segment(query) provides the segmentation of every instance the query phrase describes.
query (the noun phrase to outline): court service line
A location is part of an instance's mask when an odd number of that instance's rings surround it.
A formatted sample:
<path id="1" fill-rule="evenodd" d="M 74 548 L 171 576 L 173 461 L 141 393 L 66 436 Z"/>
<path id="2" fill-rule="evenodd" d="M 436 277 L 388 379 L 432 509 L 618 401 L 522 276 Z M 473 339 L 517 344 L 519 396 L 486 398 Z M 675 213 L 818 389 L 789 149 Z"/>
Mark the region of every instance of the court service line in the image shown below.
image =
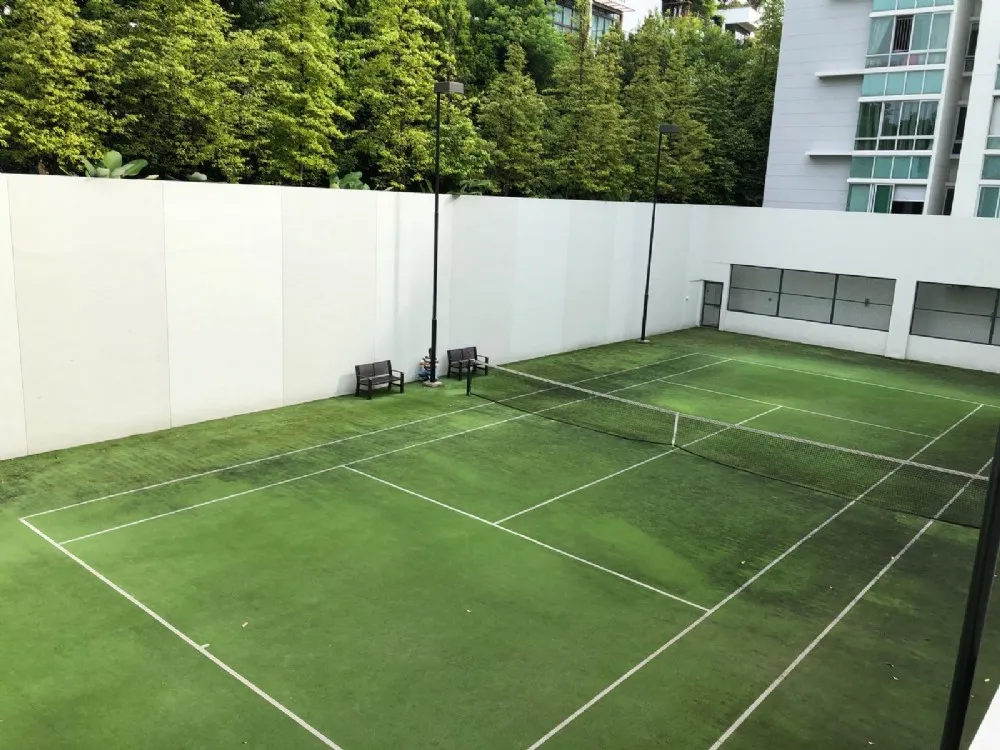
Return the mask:
<path id="1" fill-rule="evenodd" d="M 255 459 L 143 486 L 57 507 L 25 516 L 26 520 L 90 504 L 156 489 L 171 485 L 283 458 L 375 435 L 458 414 L 488 407 L 492 403 L 486 403 L 450 411 L 374 430 Z M 576 385 L 641 369 L 692 356 L 696 353 L 689 353 L 658 361 L 584 379 L 572 384 Z M 511 400 L 534 394 L 530 393 L 512 397 Z"/>
<path id="2" fill-rule="evenodd" d="M 898 465 L 854 499 L 838 510 L 775 558 L 754 575 L 687 627 L 647 656 L 598 693 L 528 748 L 528 750 L 536 750 L 646 666 L 715 614 L 723 607 L 742 593 L 754 583 L 846 512 L 900 470 L 904 464 Z M 925 445 L 907 460 L 911 461 L 949 433 L 978 411 L 984 405 L 980 404 L 974 409 Z"/>
<path id="3" fill-rule="evenodd" d="M 849 422 L 856 424 L 928 438 L 934 436 L 924 433 L 916 432 L 890 426 L 867 422 L 841 416 L 824 413 L 786 405 L 780 405 L 786 409 L 811 415 Z M 684 383 L 680 383 L 664 379 L 668 384 L 686 388 L 760 404 L 774 406 L 779 404 L 749 397 L 705 388 Z"/>
<path id="4" fill-rule="evenodd" d="M 965 484 L 903 547 L 871 580 L 857 595 L 758 697 L 730 726 L 709 749 L 718 750 L 781 684 L 811 653 L 913 546 L 968 488 L 974 480 L 970 478 Z"/>
<path id="5" fill-rule="evenodd" d="M 772 368 L 806 375 L 810 375 L 875 387 L 902 392 L 974 405 L 980 403 L 975 401 L 905 388 L 851 378 L 793 368 L 737 358 L 728 358 L 728 361 L 757 366 Z M 986 406 L 1000 408 L 1000 406 L 992 404 L 982 404 Z M 719 355 L 702 353 L 706 356 L 714 357 Z"/>
<path id="6" fill-rule="evenodd" d="M 332 750 L 344 749 L 222 660 L 200 645 L 160 615 L 116 584 L 93 567 L 42 532 L 23 517 L 20 522 L 49 544 L 150 617 L 175 636 L 293 721 L 325 745 Z"/>
<path id="7" fill-rule="evenodd" d="M 512 535 L 568 558 L 660 595 L 704 612 L 708 612 L 708 608 L 661 589 L 628 576 L 521 533 L 505 527 L 469 512 L 434 499 L 355 468 L 348 465 L 347 470 L 401 492 L 449 510 Z"/>
<path id="8" fill-rule="evenodd" d="M 528 412 L 512 417 L 411 444 L 370 456 L 327 467 L 314 471 L 198 503 L 86 534 L 62 541 L 60 544 L 67 545 L 193 510 L 211 505 L 328 473 L 335 470 L 431 444 L 533 416 L 595 398 L 595 395 L 587 398 L 556 405 L 533 412 Z M 607 392 L 611 394 L 659 381 L 660 377 Z M 75 506 L 67 506 L 63 509 Z"/>
<path id="9" fill-rule="evenodd" d="M 495 522 L 497 524 L 501 524 L 557 501 L 606 481 L 676 452 L 681 448 L 673 448 L 667 451 L 629 466 L 537 504 L 512 514 Z M 685 448 L 715 436 L 732 428 L 728 426 L 694 440 L 680 447 Z M 759 418 L 783 408 L 780 404 L 773 408 L 744 420 L 732 426 L 741 426 Z"/>

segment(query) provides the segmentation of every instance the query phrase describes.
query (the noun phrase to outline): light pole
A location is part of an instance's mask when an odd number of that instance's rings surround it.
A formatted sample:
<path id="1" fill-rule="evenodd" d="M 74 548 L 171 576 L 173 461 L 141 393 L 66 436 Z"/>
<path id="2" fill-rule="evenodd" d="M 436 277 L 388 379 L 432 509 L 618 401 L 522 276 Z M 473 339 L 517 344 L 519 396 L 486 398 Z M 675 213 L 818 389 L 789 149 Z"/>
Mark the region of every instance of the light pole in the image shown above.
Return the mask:
<path id="1" fill-rule="evenodd" d="M 649 298 L 650 281 L 656 214 L 656 207 L 658 199 L 658 189 L 663 136 L 676 133 L 680 130 L 676 124 L 659 124 L 658 146 L 657 151 L 655 173 L 652 195 L 652 212 L 648 253 L 641 330 L 640 343 L 650 343 L 646 337 L 646 332 Z"/>
<path id="2" fill-rule="evenodd" d="M 464 83 L 449 81 L 439 81 L 434 84 L 434 90 L 436 97 L 435 143 L 434 225 L 433 250 L 433 288 L 430 357 L 430 379 L 424 382 L 426 386 L 435 387 L 442 385 L 436 378 L 437 363 L 437 314 L 438 292 L 439 244 L 440 163 L 441 107 L 441 95 L 459 95 L 464 94 Z"/>

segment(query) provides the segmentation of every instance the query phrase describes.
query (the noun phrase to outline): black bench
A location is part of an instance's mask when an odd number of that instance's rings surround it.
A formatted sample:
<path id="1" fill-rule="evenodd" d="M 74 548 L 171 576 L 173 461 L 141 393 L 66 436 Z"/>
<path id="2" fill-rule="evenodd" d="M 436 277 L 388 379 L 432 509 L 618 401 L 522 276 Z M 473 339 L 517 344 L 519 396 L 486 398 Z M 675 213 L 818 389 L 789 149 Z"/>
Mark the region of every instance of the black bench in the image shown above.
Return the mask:
<path id="1" fill-rule="evenodd" d="M 389 360 L 355 366 L 357 383 L 355 396 L 360 396 L 363 390 L 367 394 L 367 398 L 371 400 L 373 388 L 384 386 L 391 390 L 393 386 L 398 387 L 400 393 L 404 393 L 404 375 L 401 371 L 393 370 Z"/>
<path id="2" fill-rule="evenodd" d="M 477 347 L 468 347 L 466 348 L 454 349 L 447 351 L 448 361 L 448 376 L 456 375 L 460 379 L 470 372 L 477 373 L 481 371 L 488 375 L 489 371 L 489 358 L 478 355 Z"/>

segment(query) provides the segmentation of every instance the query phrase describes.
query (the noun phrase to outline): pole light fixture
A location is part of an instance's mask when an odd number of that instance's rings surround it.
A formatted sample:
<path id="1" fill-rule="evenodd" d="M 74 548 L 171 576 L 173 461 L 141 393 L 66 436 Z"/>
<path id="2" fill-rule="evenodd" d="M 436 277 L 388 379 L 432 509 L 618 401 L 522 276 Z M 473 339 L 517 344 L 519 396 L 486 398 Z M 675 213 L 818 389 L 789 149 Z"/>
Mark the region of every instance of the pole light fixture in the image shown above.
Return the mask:
<path id="1" fill-rule="evenodd" d="M 664 123 L 659 125 L 658 132 L 658 142 L 655 172 L 652 194 L 652 210 L 647 264 L 641 330 L 640 343 L 650 343 L 646 337 L 650 282 L 656 215 L 656 208 L 658 200 L 658 190 L 662 148 L 664 135 L 676 134 L 680 130 L 679 125 Z"/>
<path id="2" fill-rule="evenodd" d="M 465 91 L 464 83 L 453 81 L 440 81 L 433 84 L 436 97 L 435 135 L 435 163 L 433 253 L 433 285 L 431 335 L 431 341 L 429 350 L 430 366 L 430 378 L 424 383 L 432 388 L 442 385 L 437 378 L 437 317 L 438 295 L 439 249 L 440 169 L 441 115 L 441 96 L 462 95 Z"/>

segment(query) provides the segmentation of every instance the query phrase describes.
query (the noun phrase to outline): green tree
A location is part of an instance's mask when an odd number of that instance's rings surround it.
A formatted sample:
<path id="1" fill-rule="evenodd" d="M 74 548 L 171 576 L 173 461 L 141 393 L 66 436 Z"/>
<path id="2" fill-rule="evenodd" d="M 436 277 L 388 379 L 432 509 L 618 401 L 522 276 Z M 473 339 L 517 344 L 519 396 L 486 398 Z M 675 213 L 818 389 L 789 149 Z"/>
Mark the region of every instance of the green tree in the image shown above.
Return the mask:
<path id="1" fill-rule="evenodd" d="M 354 119 L 347 136 L 346 152 L 341 171 L 361 171 L 375 188 L 407 189 L 424 185 L 433 172 L 435 96 L 432 89 L 437 79 L 454 71 L 457 64 L 451 51 L 440 45 L 442 27 L 431 18 L 435 0 L 351 0 L 344 15 L 342 52 L 347 76 L 348 107 Z M 471 103 L 467 98 L 447 98 L 443 103 L 442 128 L 442 174 L 450 183 L 481 176 L 486 162 L 485 144 L 475 131 L 468 114 Z"/>
<path id="2" fill-rule="evenodd" d="M 710 167 L 706 160 L 714 151 L 716 143 L 698 117 L 698 91 L 683 58 L 677 51 L 669 56 L 664 66 L 662 47 L 670 32 L 670 22 L 660 17 L 649 17 L 631 38 L 634 73 L 623 94 L 629 133 L 627 160 L 630 168 L 629 191 L 633 200 L 649 200 L 652 193 L 660 123 L 672 123 L 679 127 L 677 134 L 665 135 L 661 160 L 661 180 L 659 194 L 669 202 L 690 202 L 700 197 L 700 185 L 710 177 Z"/>
<path id="3" fill-rule="evenodd" d="M 217 0 L 220 6 L 235 19 L 235 24 L 239 29 L 254 30 L 261 28 L 267 19 L 271 0 Z"/>
<path id="4" fill-rule="evenodd" d="M 82 20 L 74 0 L 19 0 L 8 7 L 9 15 L 0 11 L 0 143 L 4 150 L 0 157 L 0 170 L 48 172 L 78 166 L 80 158 L 99 150 L 99 133 L 107 119 L 105 111 L 90 98 L 91 61 L 79 53 L 78 48 L 84 37 L 96 34 L 98 25 Z"/>
<path id="5" fill-rule="evenodd" d="M 763 0 L 762 7 L 763 14 L 761 27 L 749 46 L 749 60 L 741 74 L 738 105 L 748 137 L 747 147 L 735 155 L 738 175 L 735 186 L 736 202 L 741 205 L 760 206 L 763 201 L 763 192 L 767 163 L 782 26 L 784 5 L 783 0 Z"/>
<path id="6" fill-rule="evenodd" d="M 342 104 L 344 81 L 329 30 L 338 0 L 270 0 L 263 29 L 259 33 L 263 52 L 260 75 L 261 98 L 263 107 L 260 119 L 262 129 L 258 157 L 261 177 L 266 181 L 299 184 L 328 184 L 328 175 L 337 171 L 337 144 L 344 137 L 340 125 L 349 119 L 349 113 Z"/>
<path id="7" fill-rule="evenodd" d="M 440 29 L 429 16 L 433 0 L 348 0 L 343 25 L 342 52 L 346 74 L 347 107 L 354 119 L 347 134 L 345 159 L 341 165 L 342 171 L 360 171 L 375 188 L 405 189 L 421 182 L 429 171 L 432 160 L 431 113 L 430 102 L 438 58 L 433 39 Z"/>
<path id="8" fill-rule="evenodd" d="M 541 186 L 543 139 L 546 105 L 536 88 L 534 81 L 526 71 L 526 59 L 524 51 L 515 43 L 511 43 L 506 52 L 505 70 L 493 80 L 482 99 L 478 120 L 483 137 L 492 145 L 492 165 L 487 175 L 502 195 L 534 196 Z"/>
<path id="9" fill-rule="evenodd" d="M 241 73 L 234 68 L 229 42 L 230 18 L 211 0 L 137 0 L 105 7 L 107 14 L 105 24 L 111 59 L 109 71 L 95 85 L 98 95 L 115 117 L 108 139 L 121 151 L 148 159 L 154 172 L 165 176 L 184 177 L 194 171 L 207 171 L 234 181 L 244 174 L 243 145 L 239 136 L 240 95 L 235 88 Z"/>
<path id="10" fill-rule="evenodd" d="M 470 83 L 474 53 L 471 32 L 471 16 L 466 0 L 439 0 L 430 7 L 431 17 L 439 27 L 436 37 L 436 42 L 441 58 L 438 71 L 439 79 L 455 80 Z"/>
<path id="11" fill-rule="evenodd" d="M 471 28 L 473 51 L 470 81 L 481 90 L 485 89 L 493 79 L 502 70 L 507 49 L 514 42 L 525 51 L 527 69 L 540 91 L 549 86 L 557 63 L 567 55 L 568 49 L 564 36 L 553 26 L 550 8 L 545 0 L 468 0 L 472 17 Z"/>
<path id="12" fill-rule="evenodd" d="M 626 128 L 620 99 L 622 72 L 622 31 L 616 26 L 605 34 L 595 52 L 590 32 L 590 0 L 577 0 L 576 9 L 580 25 L 569 37 L 570 53 L 556 67 L 553 87 L 546 93 L 549 113 L 547 133 L 548 193 L 577 199 L 590 198 L 613 200 L 623 196 L 627 172 L 623 157 Z"/>

